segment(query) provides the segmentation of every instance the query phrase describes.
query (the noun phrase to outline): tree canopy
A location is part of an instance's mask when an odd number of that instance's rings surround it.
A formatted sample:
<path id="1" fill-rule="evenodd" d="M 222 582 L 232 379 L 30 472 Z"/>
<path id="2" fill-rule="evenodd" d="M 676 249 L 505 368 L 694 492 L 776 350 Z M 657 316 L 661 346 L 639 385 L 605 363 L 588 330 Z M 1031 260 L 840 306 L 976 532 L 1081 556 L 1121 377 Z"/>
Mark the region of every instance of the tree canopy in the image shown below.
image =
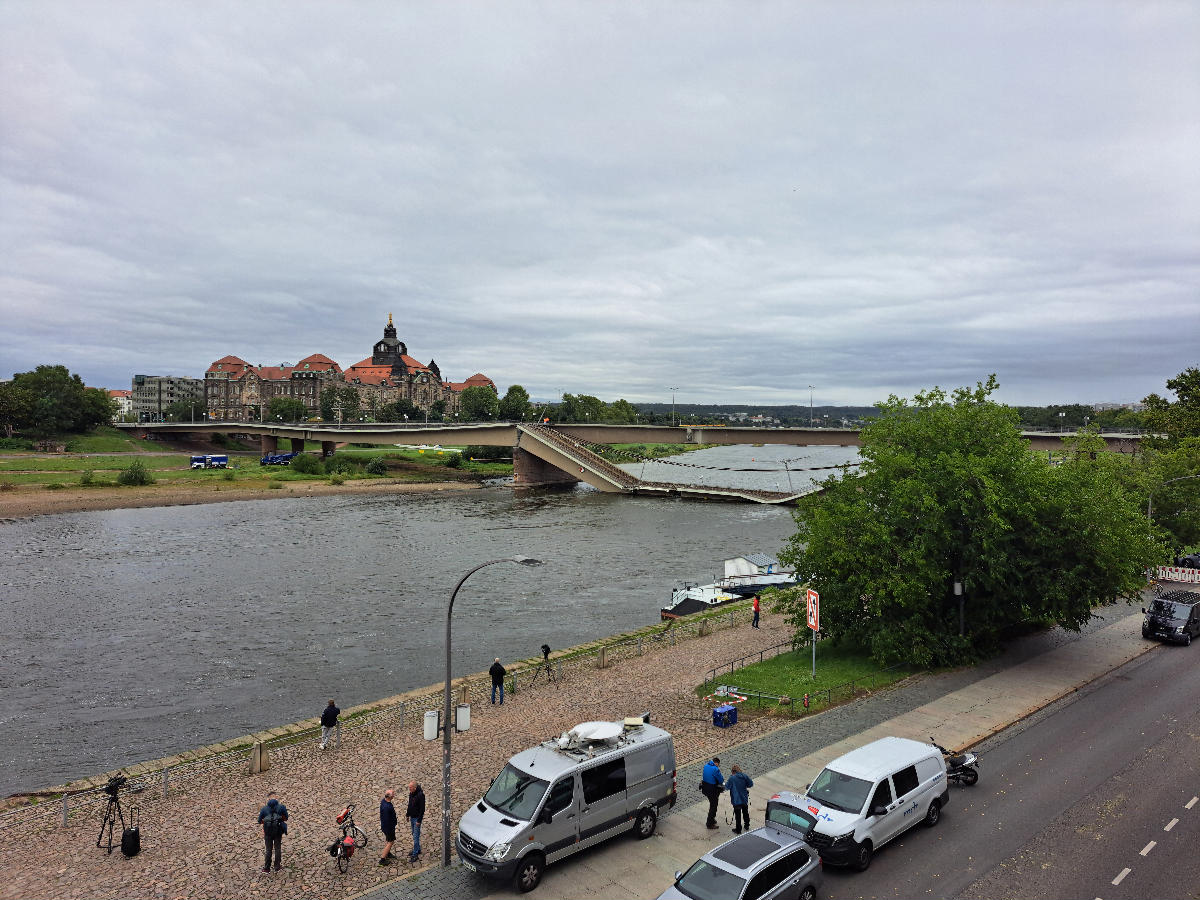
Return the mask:
<path id="1" fill-rule="evenodd" d="M 532 411 L 529 393 L 520 385 L 515 384 L 510 386 L 504 396 L 499 402 L 499 418 L 505 421 L 514 422 L 522 422 L 531 417 Z"/>
<path id="2" fill-rule="evenodd" d="M 499 412 L 499 400 L 495 391 L 485 386 L 474 385 L 466 388 L 461 394 L 460 407 L 461 417 L 466 421 L 490 421 L 495 419 Z"/>
<path id="3" fill-rule="evenodd" d="M 330 383 L 325 386 L 320 395 L 320 405 L 321 417 L 328 422 L 349 422 L 358 419 L 360 412 L 360 397 L 358 391 L 353 386 L 342 384 Z"/>
<path id="4" fill-rule="evenodd" d="M 937 388 L 917 394 L 911 402 L 892 395 L 862 432 L 859 471 L 845 470 L 823 482 L 824 492 L 803 497 L 795 514 L 797 530 L 782 555 L 820 593 L 822 628 L 833 637 L 861 644 L 879 663 L 952 664 L 969 660 L 993 647 L 1006 626 L 1039 617 L 1076 630 L 1089 618 L 1093 607 L 1137 592 L 1145 583 L 1144 568 L 1160 560 L 1164 549 L 1155 542 L 1141 512 L 1140 496 L 1127 487 L 1110 454 L 1081 452 L 1055 468 L 1033 454 L 1018 430 L 1018 412 L 988 399 L 997 386 L 994 375 L 984 384 L 947 393 Z M 792 624 L 804 628 L 805 605 L 802 597 L 790 600 Z M 962 587 L 965 633 L 960 637 L 957 581 Z"/>
<path id="5" fill-rule="evenodd" d="M 63 365 L 40 365 L 33 372 L 16 373 L 11 382 L 0 384 L 0 420 L 10 438 L 16 430 L 36 437 L 90 431 L 100 424 L 111 421 L 116 412 L 116 403 L 102 390 L 85 387 L 80 377 L 72 374 Z"/>
<path id="6" fill-rule="evenodd" d="M 1165 385 L 1177 395 L 1173 403 L 1154 393 L 1144 399 L 1146 425 L 1154 433 L 1143 441 L 1146 447 L 1144 484 L 1148 513 L 1176 550 L 1200 548 L 1200 370 L 1193 367 L 1168 380 Z"/>
<path id="7" fill-rule="evenodd" d="M 285 422 L 297 422 L 305 420 L 309 415 L 307 406 L 298 398 L 279 396 L 271 399 L 267 407 L 266 421 L 273 421 L 280 419 Z"/>

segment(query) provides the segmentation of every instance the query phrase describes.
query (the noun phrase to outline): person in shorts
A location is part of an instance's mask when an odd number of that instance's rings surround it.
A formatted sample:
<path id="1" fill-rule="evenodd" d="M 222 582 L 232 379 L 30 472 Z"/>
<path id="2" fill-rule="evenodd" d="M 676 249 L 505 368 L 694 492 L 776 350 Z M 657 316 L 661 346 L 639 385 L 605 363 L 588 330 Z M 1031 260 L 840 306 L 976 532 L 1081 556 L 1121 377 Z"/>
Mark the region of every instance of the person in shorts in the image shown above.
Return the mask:
<path id="1" fill-rule="evenodd" d="M 380 803 L 380 827 L 386 842 L 383 848 L 383 852 L 378 864 L 382 866 L 389 864 L 394 857 L 392 849 L 396 837 L 397 815 L 392 801 L 394 797 L 394 789 L 386 789 Z"/>

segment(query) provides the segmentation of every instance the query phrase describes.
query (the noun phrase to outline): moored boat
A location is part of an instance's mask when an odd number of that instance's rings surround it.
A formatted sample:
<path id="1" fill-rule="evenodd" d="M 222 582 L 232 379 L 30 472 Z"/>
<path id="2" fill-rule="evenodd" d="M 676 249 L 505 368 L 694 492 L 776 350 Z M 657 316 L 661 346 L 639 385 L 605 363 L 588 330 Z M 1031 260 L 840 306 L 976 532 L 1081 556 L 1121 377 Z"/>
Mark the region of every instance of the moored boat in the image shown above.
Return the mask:
<path id="1" fill-rule="evenodd" d="M 724 560 L 724 577 L 711 584 L 701 585 L 693 583 L 677 584 L 671 594 L 671 602 L 660 610 L 660 618 L 672 619 L 721 606 L 751 596 L 768 587 L 785 588 L 796 584 L 794 572 L 781 566 L 777 559 L 760 553 L 755 553 Z"/>

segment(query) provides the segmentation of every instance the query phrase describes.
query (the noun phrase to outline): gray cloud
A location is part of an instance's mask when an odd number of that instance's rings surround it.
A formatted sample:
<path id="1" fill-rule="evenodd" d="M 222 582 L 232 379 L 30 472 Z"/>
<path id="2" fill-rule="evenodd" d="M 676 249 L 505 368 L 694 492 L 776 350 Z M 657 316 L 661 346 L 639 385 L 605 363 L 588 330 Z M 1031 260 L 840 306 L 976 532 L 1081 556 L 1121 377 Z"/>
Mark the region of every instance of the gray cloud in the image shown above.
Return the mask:
<path id="1" fill-rule="evenodd" d="M 133 372 L 199 373 L 226 352 L 269 365 L 322 351 L 347 366 L 365 356 L 391 311 L 411 352 L 456 380 L 478 371 L 546 398 L 567 391 L 638 400 L 711 401 L 801 403 L 814 383 L 817 403 L 864 403 L 938 383 L 948 387 L 999 374 L 1005 400 L 1025 403 L 1138 399 L 1197 359 L 1200 222 L 1200 12 L 1190 4 L 747 4 L 61 3 L 0 6 L 0 243 L 0 375 L 60 360 L 98 386 L 126 386 Z"/>

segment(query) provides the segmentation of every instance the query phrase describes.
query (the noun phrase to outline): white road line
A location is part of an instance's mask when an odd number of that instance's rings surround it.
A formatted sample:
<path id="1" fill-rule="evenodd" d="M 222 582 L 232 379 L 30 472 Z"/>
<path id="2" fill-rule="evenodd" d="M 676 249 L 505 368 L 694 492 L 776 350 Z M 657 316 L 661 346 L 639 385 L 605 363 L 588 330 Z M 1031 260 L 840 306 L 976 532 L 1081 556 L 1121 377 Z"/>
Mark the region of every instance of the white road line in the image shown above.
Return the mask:
<path id="1" fill-rule="evenodd" d="M 1112 885 L 1116 886 L 1120 884 L 1123 879 L 1131 872 L 1131 868 L 1125 868 L 1111 881 Z"/>
<path id="2" fill-rule="evenodd" d="M 1178 823 L 1179 819 L 1177 818 L 1172 818 L 1172 820 L 1165 826 L 1163 830 L 1167 832 L 1171 831 L 1174 826 Z"/>
<path id="3" fill-rule="evenodd" d="M 1148 855 L 1151 850 L 1156 846 L 1156 841 L 1151 840 L 1140 852 L 1140 855 L 1144 857 Z"/>
<path id="4" fill-rule="evenodd" d="M 1184 808 L 1190 810 L 1197 802 L 1200 798 L 1194 796 L 1185 806 Z"/>

